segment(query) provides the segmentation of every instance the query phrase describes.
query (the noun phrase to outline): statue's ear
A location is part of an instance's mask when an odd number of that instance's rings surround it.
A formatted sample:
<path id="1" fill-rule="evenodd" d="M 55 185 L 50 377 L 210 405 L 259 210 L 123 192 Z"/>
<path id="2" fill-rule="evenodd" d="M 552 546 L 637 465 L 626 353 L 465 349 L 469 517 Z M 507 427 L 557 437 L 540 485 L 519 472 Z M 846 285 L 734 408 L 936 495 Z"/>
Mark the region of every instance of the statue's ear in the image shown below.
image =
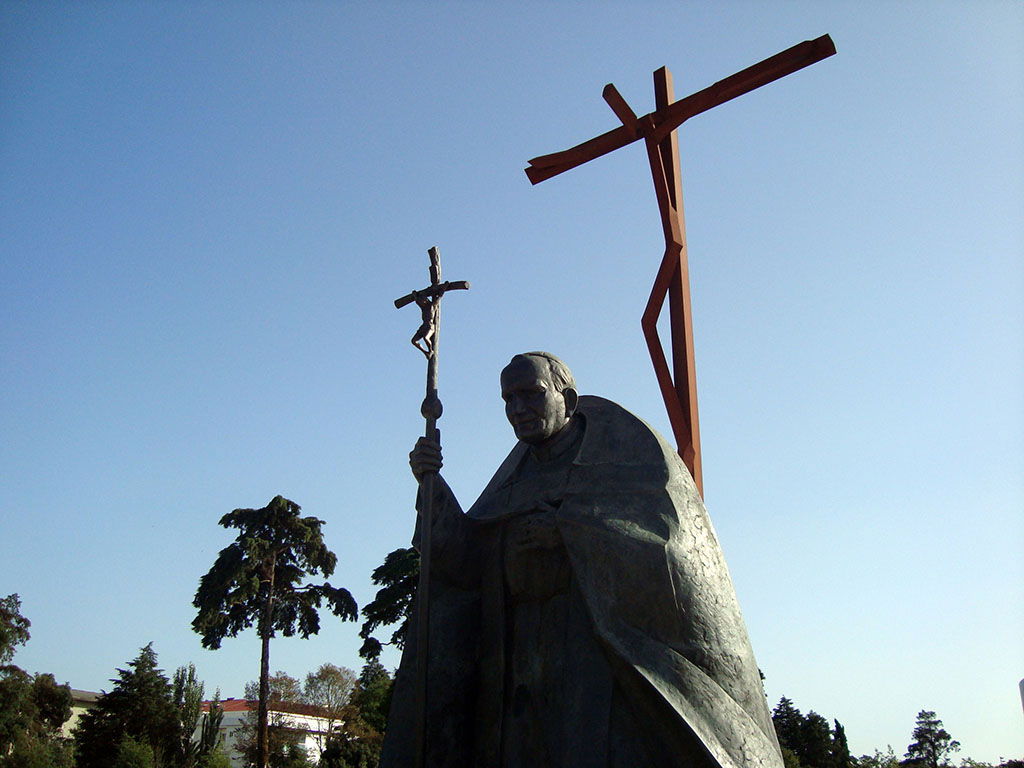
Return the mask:
<path id="1" fill-rule="evenodd" d="M 571 417 L 574 413 L 578 405 L 579 396 L 576 390 L 571 387 L 562 390 L 562 395 L 564 400 L 567 417 Z"/>

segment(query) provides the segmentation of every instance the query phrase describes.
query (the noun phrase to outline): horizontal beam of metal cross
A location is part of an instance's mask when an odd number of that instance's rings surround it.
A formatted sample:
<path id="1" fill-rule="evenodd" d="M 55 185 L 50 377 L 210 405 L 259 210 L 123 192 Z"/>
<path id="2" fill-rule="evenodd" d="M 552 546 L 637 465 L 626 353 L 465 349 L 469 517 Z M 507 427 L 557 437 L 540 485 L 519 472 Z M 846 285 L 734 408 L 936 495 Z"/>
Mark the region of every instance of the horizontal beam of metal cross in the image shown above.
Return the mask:
<path id="1" fill-rule="evenodd" d="M 567 150 L 531 159 L 525 171 L 532 184 L 536 184 L 645 137 L 648 131 L 653 132 L 654 141 L 660 142 L 687 119 L 824 59 L 836 53 L 835 45 L 828 34 L 815 39 L 802 42 L 676 102 L 657 109 L 639 119 L 623 120 L 623 125 Z"/>
<path id="2" fill-rule="evenodd" d="M 566 151 L 534 158 L 525 172 L 535 184 L 643 138 L 645 143 L 658 202 L 666 246 L 641 324 L 680 455 L 691 475 L 698 491 L 703 497 L 702 466 L 695 369 L 691 303 L 677 136 L 674 130 L 687 119 L 834 54 L 836 49 L 829 35 L 805 41 L 679 101 L 674 101 L 671 73 L 664 67 L 655 72 L 655 110 L 640 118 L 611 83 L 604 88 L 603 97 L 623 125 Z M 669 306 L 671 337 L 671 368 L 657 330 L 657 321 L 667 299 Z"/>

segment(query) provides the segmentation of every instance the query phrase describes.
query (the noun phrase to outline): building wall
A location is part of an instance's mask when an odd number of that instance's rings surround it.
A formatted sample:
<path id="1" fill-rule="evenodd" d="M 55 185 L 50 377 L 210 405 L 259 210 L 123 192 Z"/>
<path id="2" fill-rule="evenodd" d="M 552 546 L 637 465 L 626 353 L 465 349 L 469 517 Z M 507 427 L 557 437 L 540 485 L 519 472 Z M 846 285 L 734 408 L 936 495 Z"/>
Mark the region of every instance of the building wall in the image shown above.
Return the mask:
<path id="1" fill-rule="evenodd" d="M 315 762 L 319 759 L 322 747 L 326 745 L 326 737 L 329 731 L 330 721 L 324 718 L 306 715 L 277 712 L 270 712 L 271 722 L 276 722 L 289 728 L 303 731 L 300 743 L 306 750 L 311 760 Z M 233 768 L 245 768 L 245 763 L 241 754 L 234 746 L 248 709 L 228 709 L 224 714 L 220 729 L 221 737 L 221 749 L 228 754 Z"/>

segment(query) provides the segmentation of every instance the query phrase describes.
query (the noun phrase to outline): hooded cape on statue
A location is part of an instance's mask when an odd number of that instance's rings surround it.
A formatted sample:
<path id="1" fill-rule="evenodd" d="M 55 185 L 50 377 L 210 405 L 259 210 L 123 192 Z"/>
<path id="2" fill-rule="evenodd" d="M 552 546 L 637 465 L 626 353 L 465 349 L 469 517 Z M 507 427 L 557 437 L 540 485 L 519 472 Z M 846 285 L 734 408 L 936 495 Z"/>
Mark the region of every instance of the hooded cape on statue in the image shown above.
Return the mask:
<path id="1" fill-rule="evenodd" d="M 602 751 L 617 718 L 598 712 L 596 720 L 586 709 L 605 705 L 587 700 L 588 677 L 606 675 L 614 687 L 614 699 L 640 735 L 651 764 L 671 768 L 782 768 L 782 760 L 756 665 L 721 549 L 696 486 L 676 452 L 646 423 L 609 400 L 584 395 L 575 416 L 584 429 L 560 476 L 527 472 L 530 447 L 518 442 L 470 511 L 464 515 L 443 480 L 436 483 L 427 716 L 427 765 L 431 768 L 494 768 L 522 764 L 547 768 L 544 760 L 563 768 L 619 765 Z M 576 704 L 559 703 L 557 710 L 569 723 L 539 725 L 557 730 L 556 738 L 574 742 L 557 758 L 510 761 L 502 734 L 504 718 L 508 727 L 514 672 L 508 644 L 510 608 L 503 529 L 541 506 L 554 516 L 567 566 L 566 640 L 557 674 L 582 691 Z M 381 768 L 414 768 L 416 625 L 410 620 L 382 755 Z M 591 642 L 597 663 L 586 662 L 587 650 L 570 645 Z"/>

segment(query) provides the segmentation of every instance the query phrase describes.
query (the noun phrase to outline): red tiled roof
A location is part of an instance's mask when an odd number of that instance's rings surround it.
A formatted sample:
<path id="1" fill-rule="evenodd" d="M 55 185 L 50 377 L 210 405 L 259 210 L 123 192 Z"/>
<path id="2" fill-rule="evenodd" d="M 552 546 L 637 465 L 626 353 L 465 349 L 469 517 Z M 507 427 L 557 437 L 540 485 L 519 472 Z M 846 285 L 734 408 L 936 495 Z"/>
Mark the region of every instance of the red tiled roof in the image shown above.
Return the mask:
<path id="1" fill-rule="evenodd" d="M 329 713 L 321 707 L 294 702 L 270 702 L 269 707 L 270 711 L 310 716 L 329 717 Z M 257 700 L 236 699 L 231 698 L 220 701 L 220 705 L 224 712 L 244 712 L 257 709 L 258 704 Z M 201 711 L 208 712 L 212 701 L 203 701 Z"/>
<path id="2" fill-rule="evenodd" d="M 242 712 L 257 708 L 257 704 L 256 700 L 251 702 L 245 699 L 232 699 L 230 698 L 219 702 L 222 709 L 226 712 Z M 212 703 L 211 701 L 204 701 L 202 704 L 202 711 L 208 712 Z"/>

